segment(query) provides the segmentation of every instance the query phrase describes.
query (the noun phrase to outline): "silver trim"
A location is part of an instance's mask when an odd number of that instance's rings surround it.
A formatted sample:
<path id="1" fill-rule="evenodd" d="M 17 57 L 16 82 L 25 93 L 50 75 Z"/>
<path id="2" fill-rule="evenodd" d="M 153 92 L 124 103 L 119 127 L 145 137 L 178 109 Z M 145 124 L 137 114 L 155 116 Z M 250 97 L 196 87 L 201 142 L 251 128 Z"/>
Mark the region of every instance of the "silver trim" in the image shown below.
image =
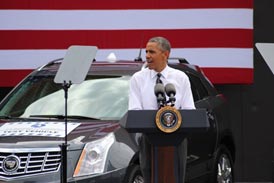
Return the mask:
<path id="1" fill-rule="evenodd" d="M 1 180 L 4 179 L 6 180 L 13 179 L 21 177 L 31 176 L 39 174 L 39 175 L 48 173 L 57 172 L 59 171 L 61 164 L 61 153 L 60 148 L 24 148 L 20 149 L 4 148 L 0 148 L 0 176 Z M 5 159 L 11 156 L 18 157 L 19 161 L 19 163 L 17 169 L 13 171 L 9 172 L 4 170 L 3 164 Z"/>
<path id="2" fill-rule="evenodd" d="M 62 149 L 55 147 L 51 148 L 20 148 L 16 149 L 12 148 L 0 148 L 0 153 L 20 153 L 35 152 L 46 152 L 59 151 Z"/>

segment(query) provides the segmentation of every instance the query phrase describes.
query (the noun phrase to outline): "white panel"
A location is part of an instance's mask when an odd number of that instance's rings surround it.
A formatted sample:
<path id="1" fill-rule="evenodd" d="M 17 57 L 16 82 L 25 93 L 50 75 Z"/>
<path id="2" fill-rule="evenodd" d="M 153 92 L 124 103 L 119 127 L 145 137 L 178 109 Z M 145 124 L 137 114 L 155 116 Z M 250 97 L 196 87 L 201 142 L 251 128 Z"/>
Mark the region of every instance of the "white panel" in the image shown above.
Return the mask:
<path id="1" fill-rule="evenodd" d="M 196 29 L 203 28 L 201 29 L 210 28 L 234 28 L 253 29 L 253 9 L 177 9 L 175 10 L 0 10 L 0 30 L 105 30 L 154 29 Z"/>
<path id="2" fill-rule="evenodd" d="M 274 75 L 274 43 L 256 43 L 256 46 L 264 59 Z"/>
<path id="3" fill-rule="evenodd" d="M 187 59 L 191 64 L 195 64 L 204 67 L 218 67 L 241 68 L 253 68 L 253 48 L 246 49 L 228 48 L 200 48 L 186 49 L 182 48 L 180 49 L 172 49 L 170 57 L 182 57 Z M 45 64 L 48 62 L 57 58 L 61 58 L 65 56 L 66 50 L 0 50 L 0 69 L 33 69 Z M 110 53 L 114 53 L 118 61 L 119 60 L 133 60 L 137 57 L 139 53 L 139 49 L 102 49 L 97 52 L 96 56 L 96 60 L 100 61 L 104 60 L 106 61 Z M 143 61 L 145 59 L 145 52 L 143 49 L 142 54 Z"/>

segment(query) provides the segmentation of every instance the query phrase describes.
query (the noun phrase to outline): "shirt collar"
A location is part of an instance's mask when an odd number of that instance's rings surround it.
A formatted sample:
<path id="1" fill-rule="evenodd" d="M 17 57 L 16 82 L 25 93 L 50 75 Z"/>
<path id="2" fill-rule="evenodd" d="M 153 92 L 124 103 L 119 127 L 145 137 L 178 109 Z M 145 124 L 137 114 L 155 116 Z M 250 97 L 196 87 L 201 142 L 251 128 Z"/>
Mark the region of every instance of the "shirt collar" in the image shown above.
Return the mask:
<path id="1" fill-rule="evenodd" d="M 167 78 L 168 74 L 169 66 L 167 65 L 160 73 L 161 73 L 163 78 Z M 151 78 L 157 77 L 157 73 L 159 72 L 157 72 L 154 70 L 150 70 L 150 74 Z"/>

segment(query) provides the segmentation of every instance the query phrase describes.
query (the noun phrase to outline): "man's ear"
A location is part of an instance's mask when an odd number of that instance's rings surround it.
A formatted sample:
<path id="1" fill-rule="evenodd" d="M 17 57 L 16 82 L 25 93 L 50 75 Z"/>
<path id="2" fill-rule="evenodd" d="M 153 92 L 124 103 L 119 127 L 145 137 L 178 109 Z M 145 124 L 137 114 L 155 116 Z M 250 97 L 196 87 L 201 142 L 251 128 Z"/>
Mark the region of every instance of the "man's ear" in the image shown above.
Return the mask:
<path id="1" fill-rule="evenodd" d="M 166 58 L 166 61 L 169 57 L 170 53 L 169 51 L 165 51 L 164 54 Z"/>

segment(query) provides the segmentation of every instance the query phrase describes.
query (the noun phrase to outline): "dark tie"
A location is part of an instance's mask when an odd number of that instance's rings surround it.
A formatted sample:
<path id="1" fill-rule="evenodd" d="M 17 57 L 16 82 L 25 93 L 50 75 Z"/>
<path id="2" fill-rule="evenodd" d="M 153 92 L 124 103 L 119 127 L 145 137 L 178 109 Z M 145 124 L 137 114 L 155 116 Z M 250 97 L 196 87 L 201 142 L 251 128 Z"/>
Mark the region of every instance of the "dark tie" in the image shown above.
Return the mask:
<path id="1" fill-rule="evenodd" d="M 163 83 L 161 79 L 159 78 L 163 75 L 161 73 L 157 73 L 156 85 L 158 83 Z"/>

